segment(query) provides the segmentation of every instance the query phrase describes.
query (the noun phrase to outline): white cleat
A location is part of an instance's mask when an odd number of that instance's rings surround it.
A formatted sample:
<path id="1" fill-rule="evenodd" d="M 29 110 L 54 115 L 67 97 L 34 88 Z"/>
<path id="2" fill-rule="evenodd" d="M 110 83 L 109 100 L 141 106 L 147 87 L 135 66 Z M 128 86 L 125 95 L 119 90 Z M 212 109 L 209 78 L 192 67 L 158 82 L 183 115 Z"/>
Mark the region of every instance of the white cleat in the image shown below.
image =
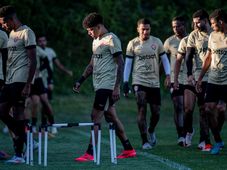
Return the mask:
<path id="1" fill-rule="evenodd" d="M 142 149 L 146 150 L 151 149 L 152 149 L 152 145 L 151 147 L 150 143 L 147 142 L 142 145 Z"/>

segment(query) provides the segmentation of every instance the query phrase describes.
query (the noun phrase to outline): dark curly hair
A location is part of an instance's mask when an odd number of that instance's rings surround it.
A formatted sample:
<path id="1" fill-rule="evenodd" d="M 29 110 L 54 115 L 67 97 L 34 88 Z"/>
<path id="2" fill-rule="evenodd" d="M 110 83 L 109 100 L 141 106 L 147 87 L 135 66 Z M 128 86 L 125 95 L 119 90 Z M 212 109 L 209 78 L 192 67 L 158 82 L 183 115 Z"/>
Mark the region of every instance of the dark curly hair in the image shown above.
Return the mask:
<path id="1" fill-rule="evenodd" d="M 88 14 L 84 19 L 82 24 L 85 29 L 93 27 L 98 25 L 99 24 L 103 24 L 103 17 L 99 14 L 95 12 Z"/>

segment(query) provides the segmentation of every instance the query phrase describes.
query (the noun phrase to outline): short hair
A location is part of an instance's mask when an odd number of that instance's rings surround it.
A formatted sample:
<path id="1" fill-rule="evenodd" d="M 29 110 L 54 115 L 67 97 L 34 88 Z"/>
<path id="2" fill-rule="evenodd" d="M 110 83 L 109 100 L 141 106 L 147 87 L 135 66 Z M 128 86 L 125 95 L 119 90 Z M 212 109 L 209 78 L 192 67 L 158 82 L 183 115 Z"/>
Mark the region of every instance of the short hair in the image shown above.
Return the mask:
<path id="1" fill-rule="evenodd" d="M 186 24 L 186 20 L 184 16 L 177 16 L 173 18 L 172 21 L 180 21 L 184 26 Z"/>
<path id="2" fill-rule="evenodd" d="M 10 18 L 11 17 L 16 14 L 16 11 L 14 7 L 10 5 L 6 6 L 4 6 L 0 8 L 0 17 Z"/>
<path id="3" fill-rule="evenodd" d="M 194 12 L 192 17 L 195 18 L 199 17 L 201 19 L 209 19 L 209 16 L 207 12 L 203 9 L 201 9 L 197 10 L 196 12 Z"/>
<path id="4" fill-rule="evenodd" d="M 227 16 L 226 12 L 222 9 L 216 9 L 210 14 L 209 19 L 215 19 L 217 21 L 221 20 L 225 22 L 226 24 L 227 22 Z"/>
<path id="5" fill-rule="evenodd" d="M 139 19 L 137 22 L 137 26 L 139 26 L 141 24 L 147 24 L 151 25 L 150 19 L 149 21 L 147 18 L 141 18 L 143 19 Z"/>
<path id="6" fill-rule="evenodd" d="M 95 12 L 89 14 L 84 18 L 83 23 L 84 24 L 82 24 L 85 29 L 97 26 L 99 24 L 103 24 L 103 17 L 99 14 Z"/>

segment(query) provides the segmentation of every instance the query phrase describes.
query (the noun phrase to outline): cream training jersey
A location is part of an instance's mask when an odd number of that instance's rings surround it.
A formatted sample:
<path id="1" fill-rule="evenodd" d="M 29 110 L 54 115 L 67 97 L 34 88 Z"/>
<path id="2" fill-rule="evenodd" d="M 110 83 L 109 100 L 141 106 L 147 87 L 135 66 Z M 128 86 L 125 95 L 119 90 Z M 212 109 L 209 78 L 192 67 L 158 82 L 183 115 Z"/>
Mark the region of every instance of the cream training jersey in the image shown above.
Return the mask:
<path id="1" fill-rule="evenodd" d="M 195 48 L 195 52 L 194 59 L 195 63 L 194 68 L 195 68 L 194 77 L 196 81 L 197 81 L 201 71 L 203 62 L 204 62 L 207 49 L 208 49 L 208 40 L 210 33 L 209 31 L 209 33 L 197 30 L 195 30 L 191 32 L 188 38 L 187 47 L 190 47 Z M 207 81 L 208 79 L 208 72 L 207 72 L 204 77 L 202 81 Z"/>
<path id="2" fill-rule="evenodd" d="M 35 78 L 42 77 L 40 78 L 44 77 L 42 75 L 43 72 L 39 70 L 39 69 L 41 65 L 41 60 L 47 57 L 47 56 L 46 52 L 41 48 L 42 47 L 36 46 L 36 55 L 37 65 L 35 74 Z"/>
<path id="3" fill-rule="evenodd" d="M 93 53 L 92 57 L 93 63 L 93 85 L 96 92 L 99 89 L 108 89 L 113 90 L 116 82 L 117 69 L 117 65 L 115 61 L 114 60 L 113 54 L 120 53 L 122 53 L 121 43 L 118 37 L 114 34 L 110 32 L 103 35 L 103 36 L 93 40 L 92 49 Z"/>
<path id="4" fill-rule="evenodd" d="M 9 35 L 9 40 L 7 45 L 8 51 L 7 69 L 6 74 L 6 84 L 10 84 L 16 82 L 22 82 L 26 83 L 28 78 L 29 70 L 29 60 L 27 54 L 27 47 L 36 45 L 36 40 L 34 32 L 27 26 L 26 25 L 22 25 L 16 30 L 11 31 Z"/>
<path id="5" fill-rule="evenodd" d="M 227 85 L 227 35 L 223 33 L 219 32 L 212 32 L 209 38 L 208 48 L 211 50 L 212 55 L 212 59 L 210 67 L 210 71 L 209 76 L 208 83 L 216 84 L 221 85 Z M 222 94 L 225 95 L 227 94 Z"/>
<path id="6" fill-rule="evenodd" d="M 3 80 L 4 79 L 3 72 L 2 63 L 3 65 L 2 60 L 2 56 L 1 49 L 7 48 L 8 37 L 6 33 L 4 31 L 0 30 L 0 79 Z"/>
<path id="7" fill-rule="evenodd" d="M 184 59 L 182 61 L 180 70 L 181 74 L 179 74 L 179 78 L 177 78 L 183 80 L 183 84 L 185 85 L 188 84 L 187 79 L 187 68 L 185 58 L 186 53 L 187 45 L 188 36 L 187 36 L 183 38 L 180 42 L 178 49 L 178 53 L 179 53 L 184 56 Z"/>
<path id="8" fill-rule="evenodd" d="M 159 73 L 159 66 L 160 56 L 164 54 L 165 53 L 164 49 L 163 44 L 160 39 L 153 36 L 150 36 L 148 40 L 144 41 L 142 41 L 137 37 L 131 40 L 128 44 L 126 52 L 127 57 L 131 57 L 134 59 L 132 77 L 132 84 L 135 85 L 141 85 L 147 87 L 159 88 L 160 86 Z"/>
<path id="9" fill-rule="evenodd" d="M 170 56 L 171 72 L 171 83 L 174 83 L 174 72 L 175 64 L 176 60 L 177 52 L 178 47 L 181 40 L 182 39 L 180 39 L 175 35 L 173 35 L 167 39 L 166 40 L 164 43 L 164 48 L 166 53 Z M 183 73 L 183 69 L 182 71 L 181 69 L 179 75 L 178 80 L 180 84 L 183 84 L 184 79 L 183 81 L 182 77 L 183 78 L 181 74 Z"/>

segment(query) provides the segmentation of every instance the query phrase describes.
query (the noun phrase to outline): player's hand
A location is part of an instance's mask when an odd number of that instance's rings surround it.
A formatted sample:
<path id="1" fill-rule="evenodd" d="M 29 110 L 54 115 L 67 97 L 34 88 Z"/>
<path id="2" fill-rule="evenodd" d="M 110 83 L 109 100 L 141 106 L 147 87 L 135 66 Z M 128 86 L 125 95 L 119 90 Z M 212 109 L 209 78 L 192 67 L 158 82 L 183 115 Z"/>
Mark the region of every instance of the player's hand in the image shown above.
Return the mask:
<path id="1" fill-rule="evenodd" d="M 26 83 L 23 89 L 21 95 L 23 95 L 21 96 L 25 98 L 29 97 L 29 96 L 31 89 L 31 84 L 28 84 Z"/>
<path id="2" fill-rule="evenodd" d="M 165 82 L 165 87 L 170 88 L 171 86 L 170 75 L 166 75 Z"/>
<path id="3" fill-rule="evenodd" d="M 81 84 L 79 82 L 75 82 L 74 86 L 73 87 L 73 91 L 77 93 L 79 93 L 80 92 L 80 88 Z"/>
<path id="4" fill-rule="evenodd" d="M 201 81 L 197 81 L 197 82 L 195 86 L 196 91 L 199 93 L 203 92 L 202 91 L 202 87 L 200 86 L 202 86 L 202 82 Z"/>
<path id="5" fill-rule="evenodd" d="M 177 79 L 175 82 L 174 80 L 173 89 L 175 90 L 179 90 L 179 83 Z"/>
<path id="6" fill-rule="evenodd" d="M 127 97 L 128 97 L 130 90 L 128 83 L 129 82 L 124 82 L 123 87 L 124 96 Z"/>
<path id="7" fill-rule="evenodd" d="M 189 75 L 187 80 L 189 85 L 194 86 L 195 86 L 195 80 L 193 75 L 190 75 L 190 77 Z"/>
<path id="8" fill-rule="evenodd" d="M 115 87 L 112 93 L 112 98 L 115 102 L 116 101 L 120 99 L 120 87 Z"/>

